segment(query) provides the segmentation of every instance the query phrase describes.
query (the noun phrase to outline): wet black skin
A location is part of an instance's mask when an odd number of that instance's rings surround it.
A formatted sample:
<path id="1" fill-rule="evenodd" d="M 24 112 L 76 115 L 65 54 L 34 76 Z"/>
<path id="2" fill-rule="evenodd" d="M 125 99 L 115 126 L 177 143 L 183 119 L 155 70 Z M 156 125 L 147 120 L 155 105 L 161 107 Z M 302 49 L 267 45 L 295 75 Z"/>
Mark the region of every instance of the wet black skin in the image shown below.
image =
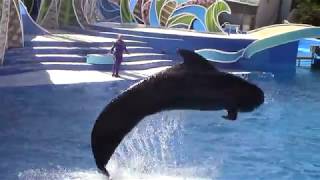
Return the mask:
<path id="1" fill-rule="evenodd" d="M 109 177 L 109 174 L 105 167 L 115 150 L 122 140 L 144 117 L 164 110 L 185 109 L 206 111 L 223 110 L 227 110 L 227 115 L 222 117 L 229 120 L 236 120 L 238 112 L 250 112 L 259 106 L 264 103 L 264 93 L 260 88 L 253 84 L 248 82 L 241 78 L 228 73 L 220 72 L 201 56 L 189 50 L 178 50 L 178 53 L 183 57 L 184 62 L 174 66 L 148 78 L 132 86 L 110 102 L 104 109 L 96 121 L 91 136 L 91 140 L 92 150 L 98 169 L 103 173 Z"/>

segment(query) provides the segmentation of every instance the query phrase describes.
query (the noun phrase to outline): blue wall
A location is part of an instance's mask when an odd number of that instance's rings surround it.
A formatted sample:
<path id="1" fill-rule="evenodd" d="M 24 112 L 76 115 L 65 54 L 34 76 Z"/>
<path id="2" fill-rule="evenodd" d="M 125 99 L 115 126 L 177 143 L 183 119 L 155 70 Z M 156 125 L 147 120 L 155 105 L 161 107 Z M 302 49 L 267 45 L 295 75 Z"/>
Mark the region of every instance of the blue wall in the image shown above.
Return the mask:
<path id="1" fill-rule="evenodd" d="M 291 76 L 295 74 L 296 70 L 296 60 L 298 49 L 299 40 L 294 42 L 290 43 L 272 48 L 263 51 L 256 54 L 249 59 L 240 59 L 237 63 L 229 64 L 222 65 L 221 63 L 217 65 L 222 68 L 243 70 L 246 71 L 256 71 L 271 72 L 279 76 Z"/>
<path id="2" fill-rule="evenodd" d="M 240 59 L 238 62 L 229 64 L 213 63 L 218 67 L 226 69 L 232 69 L 242 71 L 256 71 L 271 72 L 276 75 L 291 76 L 295 74 L 296 70 L 296 60 L 298 49 L 299 41 L 295 41 L 287 44 L 274 47 L 263 51 L 256 54 L 249 59 Z M 149 43 L 154 48 L 163 50 L 163 52 L 172 56 L 176 56 L 176 49 L 179 48 L 191 49 L 193 50 L 200 49 L 209 48 L 227 51 L 237 51 L 246 47 L 254 40 L 234 39 L 229 39 L 201 37 L 194 37 L 186 36 L 182 37 L 180 41 L 174 40 L 158 41 L 160 40 L 150 40 Z"/>

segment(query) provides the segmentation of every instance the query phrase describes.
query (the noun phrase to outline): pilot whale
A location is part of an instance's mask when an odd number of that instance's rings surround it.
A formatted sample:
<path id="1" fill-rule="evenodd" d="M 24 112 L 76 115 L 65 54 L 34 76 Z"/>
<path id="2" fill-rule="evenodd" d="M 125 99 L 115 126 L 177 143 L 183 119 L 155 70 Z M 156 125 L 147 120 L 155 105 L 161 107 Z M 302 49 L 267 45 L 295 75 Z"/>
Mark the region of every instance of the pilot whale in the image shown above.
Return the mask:
<path id="1" fill-rule="evenodd" d="M 264 92 L 257 86 L 241 78 L 231 74 L 219 71 L 203 57 L 192 51 L 181 49 L 177 51 L 183 59 L 183 63 L 176 65 L 137 83 L 129 88 L 109 103 L 98 117 L 94 125 L 91 136 L 91 145 L 97 168 L 103 173 L 109 177 L 109 173 L 105 167 L 115 150 L 122 140 L 144 117 L 164 110 L 185 109 L 208 111 L 225 109 L 228 114 L 222 117 L 229 120 L 236 120 L 238 112 L 250 112 L 259 106 L 264 103 Z"/>

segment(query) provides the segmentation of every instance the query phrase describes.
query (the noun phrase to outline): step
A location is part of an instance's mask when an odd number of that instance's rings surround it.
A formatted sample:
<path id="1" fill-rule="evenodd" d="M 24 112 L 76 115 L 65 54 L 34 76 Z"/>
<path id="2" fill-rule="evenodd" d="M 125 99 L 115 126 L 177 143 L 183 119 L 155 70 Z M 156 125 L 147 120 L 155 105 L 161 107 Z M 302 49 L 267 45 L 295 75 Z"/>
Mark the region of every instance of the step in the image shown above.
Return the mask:
<path id="1" fill-rule="evenodd" d="M 13 64 L 25 63 L 44 62 L 86 62 L 86 55 L 72 54 L 37 54 L 35 55 L 29 54 L 25 55 L 19 56 L 6 56 L 4 61 L 6 65 Z M 124 61 L 138 61 L 145 60 L 162 59 L 166 59 L 167 57 L 166 55 L 157 53 L 133 53 L 129 54 L 124 54 Z"/>
<path id="2" fill-rule="evenodd" d="M 32 47 L 18 48 L 10 49 L 6 52 L 6 56 L 23 56 L 23 54 L 79 54 L 83 55 L 90 54 L 102 54 L 110 52 L 111 46 L 103 47 L 62 47 L 56 46 L 58 47 L 52 46 L 46 46 L 40 47 L 42 46 L 38 46 L 36 47 Z M 150 47 L 138 46 L 128 46 L 127 48 L 130 53 L 153 53 L 157 51 Z"/>
<path id="3" fill-rule="evenodd" d="M 105 42 L 70 42 L 52 41 L 25 41 L 24 43 L 25 47 L 46 46 L 50 46 L 69 47 L 95 47 L 108 46 L 112 46 L 114 42 L 115 41 Z M 144 45 L 148 43 L 140 41 L 135 41 L 127 42 L 126 40 L 126 45 L 129 46 L 135 46 Z"/>
<path id="4" fill-rule="evenodd" d="M 34 63 L 21 64 L 11 65 L 0 67 L 0 75 L 4 75 L 15 74 L 19 73 L 35 71 L 44 70 L 64 70 L 85 71 L 89 70 L 106 71 L 111 71 L 112 67 L 112 65 L 95 65 L 89 64 L 82 62 L 42 62 Z M 152 61 L 130 62 L 124 62 L 121 66 L 121 70 L 143 70 L 151 68 L 165 67 L 173 65 L 177 63 L 171 60 L 150 60 Z"/>
<path id="5" fill-rule="evenodd" d="M 144 60 L 142 61 L 124 62 L 121 65 L 121 67 L 125 68 L 147 66 L 153 65 L 162 66 L 166 66 L 170 65 L 175 64 L 174 61 L 170 60 Z M 44 66 L 68 66 L 73 67 L 77 66 L 79 67 L 83 67 L 87 66 L 87 67 L 83 69 L 91 68 L 96 68 L 100 67 L 102 68 L 112 66 L 112 64 L 102 64 L 97 65 L 95 64 L 91 64 L 80 62 L 42 62 L 38 64 L 40 64 Z"/>
<path id="6" fill-rule="evenodd" d="M 22 57 L 24 56 L 13 57 L 15 56 L 7 57 L 5 58 L 4 63 L 5 65 L 20 64 L 32 63 L 43 62 L 85 62 L 86 60 L 86 56 L 78 55 L 72 54 L 74 55 L 67 54 L 69 55 L 63 54 L 54 54 L 50 55 L 43 55 L 27 56 Z"/>
<path id="7" fill-rule="evenodd" d="M 129 54 L 124 54 L 123 57 L 124 61 L 138 61 L 145 60 L 162 59 L 166 59 L 167 57 L 167 55 L 159 53 L 131 53 Z"/>

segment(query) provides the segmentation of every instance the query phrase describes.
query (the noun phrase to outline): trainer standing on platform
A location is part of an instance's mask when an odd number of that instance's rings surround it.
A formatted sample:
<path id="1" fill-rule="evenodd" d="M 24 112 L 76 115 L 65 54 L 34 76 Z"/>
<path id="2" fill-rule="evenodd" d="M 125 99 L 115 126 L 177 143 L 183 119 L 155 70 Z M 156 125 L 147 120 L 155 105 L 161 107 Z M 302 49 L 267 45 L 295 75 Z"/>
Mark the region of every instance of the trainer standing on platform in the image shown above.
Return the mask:
<path id="1" fill-rule="evenodd" d="M 128 55 L 129 53 L 126 46 L 124 41 L 122 35 L 119 34 L 118 37 L 117 41 L 114 43 L 111 49 L 111 53 L 113 53 L 114 54 L 115 60 L 112 70 L 112 76 L 116 77 L 120 77 L 119 74 L 119 72 L 120 66 L 123 60 L 123 54 L 124 50 Z"/>

